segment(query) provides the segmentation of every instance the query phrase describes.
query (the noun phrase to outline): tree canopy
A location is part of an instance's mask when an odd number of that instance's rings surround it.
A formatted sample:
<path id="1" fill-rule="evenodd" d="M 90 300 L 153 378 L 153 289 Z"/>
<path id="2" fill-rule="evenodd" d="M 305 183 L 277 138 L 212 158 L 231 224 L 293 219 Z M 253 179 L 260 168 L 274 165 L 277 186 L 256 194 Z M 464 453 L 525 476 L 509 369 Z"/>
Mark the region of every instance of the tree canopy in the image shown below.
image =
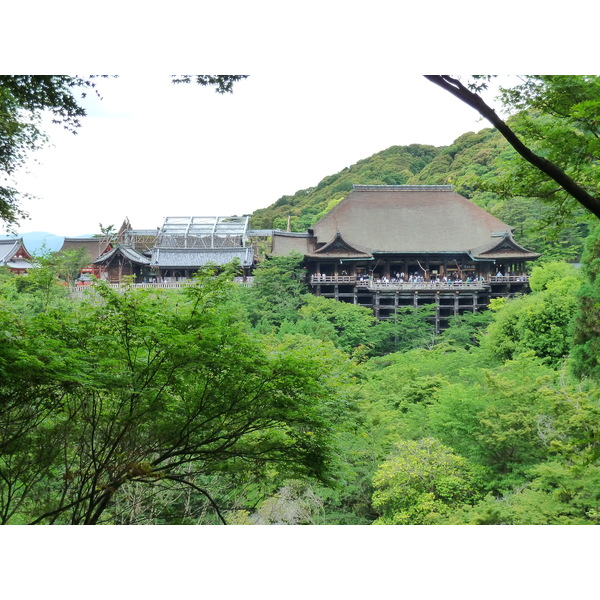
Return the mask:
<path id="1" fill-rule="evenodd" d="M 446 75 L 427 75 L 426 78 L 476 110 L 494 126 L 525 161 L 534 167 L 534 173 L 543 173 L 544 179 L 529 173 L 526 180 L 529 186 L 535 184 L 544 186 L 535 193 L 544 196 L 556 196 L 556 190 L 548 187 L 549 181 L 558 186 L 593 214 L 600 219 L 600 201 L 598 183 L 595 166 L 600 156 L 597 116 L 600 109 L 600 79 L 596 76 L 522 76 L 523 83 L 512 88 L 502 90 L 504 105 L 521 110 L 514 126 L 510 126 L 483 99 L 477 92 L 487 86 L 485 78 L 476 77 L 472 83 L 465 85 L 457 78 Z M 532 119 L 530 114 L 543 115 L 544 119 Z"/>
<path id="2" fill-rule="evenodd" d="M 87 524 L 133 521 L 131 504 L 126 501 L 135 485 L 149 489 L 137 511 L 143 515 L 154 493 L 190 488 L 205 498 L 219 517 L 218 486 L 208 484 L 209 477 L 234 480 L 240 473 L 250 479 L 310 476 L 326 481 L 332 465 L 332 421 L 343 406 L 335 401 L 336 389 L 349 361 L 329 345 L 287 338 L 276 339 L 252 334 L 239 317 L 240 307 L 230 299 L 228 276 L 207 272 L 181 295 L 134 289 L 118 292 L 98 283 L 89 299 L 46 307 L 32 313 L 1 312 L 4 340 L 0 362 L 1 435 L 0 444 L 0 518 L 9 523 L 17 513 L 23 522 Z"/>

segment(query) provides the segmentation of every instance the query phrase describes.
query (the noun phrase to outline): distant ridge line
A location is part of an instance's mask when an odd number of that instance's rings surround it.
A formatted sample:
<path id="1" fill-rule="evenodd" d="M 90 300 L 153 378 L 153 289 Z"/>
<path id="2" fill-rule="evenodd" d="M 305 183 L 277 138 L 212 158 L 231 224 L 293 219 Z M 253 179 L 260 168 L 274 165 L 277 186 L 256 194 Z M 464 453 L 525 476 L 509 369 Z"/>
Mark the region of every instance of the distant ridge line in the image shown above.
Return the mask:
<path id="1" fill-rule="evenodd" d="M 453 185 L 359 185 L 353 184 L 353 189 L 356 191 L 453 191 Z"/>

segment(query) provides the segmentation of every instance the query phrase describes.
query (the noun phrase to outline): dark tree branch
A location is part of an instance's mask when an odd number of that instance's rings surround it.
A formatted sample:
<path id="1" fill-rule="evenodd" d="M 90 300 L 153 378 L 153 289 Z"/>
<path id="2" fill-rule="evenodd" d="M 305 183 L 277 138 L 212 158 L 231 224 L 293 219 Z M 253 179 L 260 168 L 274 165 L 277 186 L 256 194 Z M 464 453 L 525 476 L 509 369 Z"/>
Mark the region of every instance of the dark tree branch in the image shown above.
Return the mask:
<path id="1" fill-rule="evenodd" d="M 447 91 L 478 112 L 494 126 L 517 152 L 528 162 L 541 171 L 557 183 L 578 202 L 600 219 L 600 199 L 591 195 L 566 174 L 562 169 L 552 162 L 536 154 L 522 142 L 515 133 L 479 95 L 471 91 L 458 80 L 447 75 L 426 75 L 425 78 Z"/>
<path id="2" fill-rule="evenodd" d="M 190 487 L 204 495 L 212 506 L 216 513 L 219 518 L 224 525 L 228 525 L 218 506 L 214 500 L 209 493 L 205 490 L 199 487 L 193 483 L 182 477 L 175 475 L 166 475 L 165 478 L 166 479 L 184 484 Z"/>

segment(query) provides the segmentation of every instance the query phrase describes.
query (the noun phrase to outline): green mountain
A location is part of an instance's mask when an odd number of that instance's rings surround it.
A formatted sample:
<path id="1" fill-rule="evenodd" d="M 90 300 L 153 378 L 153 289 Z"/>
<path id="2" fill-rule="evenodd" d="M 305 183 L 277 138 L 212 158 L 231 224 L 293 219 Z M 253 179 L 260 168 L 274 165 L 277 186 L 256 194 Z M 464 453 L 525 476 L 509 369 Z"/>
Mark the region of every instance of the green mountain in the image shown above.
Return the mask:
<path id="1" fill-rule="evenodd" d="M 291 231 L 304 231 L 330 210 L 351 191 L 353 184 L 368 185 L 433 185 L 452 184 L 457 193 L 471 200 L 516 229 L 515 235 L 520 243 L 532 250 L 544 254 L 543 260 L 561 260 L 578 261 L 582 250 L 583 241 L 589 230 L 589 224 L 582 212 L 575 221 L 550 227 L 549 223 L 554 221 L 552 207 L 535 198 L 510 197 L 503 193 L 503 184 L 497 181 L 502 169 L 501 163 L 514 155 L 514 151 L 495 129 L 488 128 L 463 134 L 449 146 L 437 147 L 426 145 L 393 146 L 323 179 L 314 187 L 297 191 L 294 195 L 284 195 L 271 206 L 255 211 L 251 217 L 251 227 L 257 229 L 286 229 L 290 220 Z"/>

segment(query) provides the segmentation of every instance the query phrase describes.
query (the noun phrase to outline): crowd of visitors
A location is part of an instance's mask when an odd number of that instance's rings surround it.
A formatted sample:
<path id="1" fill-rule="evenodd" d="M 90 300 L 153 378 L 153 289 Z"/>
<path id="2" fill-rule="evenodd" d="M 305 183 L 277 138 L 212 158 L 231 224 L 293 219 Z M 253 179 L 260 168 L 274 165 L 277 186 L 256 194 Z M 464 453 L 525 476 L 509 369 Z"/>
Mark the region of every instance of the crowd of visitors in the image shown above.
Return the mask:
<path id="1" fill-rule="evenodd" d="M 425 283 L 435 283 L 439 284 L 443 283 L 447 284 L 483 281 L 484 277 L 477 277 L 469 275 L 460 278 L 459 274 L 440 277 L 438 276 L 427 278 L 417 273 L 406 276 L 404 273 L 395 273 L 392 277 L 380 276 L 377 274 L 369 275 L 365 273 L 357 273 L 355 276 L 356 281 L 363 282 L 369 282 L 381 284 Z M 327 274 L 315 273 L 312 278 L 321 281 L 327 281 Z M 347 273 L 342 273 L 342 276 L 347 276 Z"/>
<path id="2" fill-rule="evenodd" d="M 425 277 L 423 273 L 416 272 L 409 274 L 402 272 L 394 272 L 391 278 L 374 273 L 370 275 L 366 273 L 356 273 L 355 280 L 359 282 L 368 282 L 380 284 L 403 284 L 407 283 L 414 284 L 426 283 L 431 284 L 456 284 L 485 282 L 484 276 L 478 276 L 472 273 L 456 271 L 440 277 L 438 273 L 429 277 Z M 313 279 L 325 281 L 328 276 L 317 272 L 313 275 Z M 501 271 L 497 271 L 496 277 L 504 277 Z M 348 276 L 347 271 L 342 271 L 341 276 Z M 525 277 L 519 277 L 520 280 L 525 280 Z"/>

